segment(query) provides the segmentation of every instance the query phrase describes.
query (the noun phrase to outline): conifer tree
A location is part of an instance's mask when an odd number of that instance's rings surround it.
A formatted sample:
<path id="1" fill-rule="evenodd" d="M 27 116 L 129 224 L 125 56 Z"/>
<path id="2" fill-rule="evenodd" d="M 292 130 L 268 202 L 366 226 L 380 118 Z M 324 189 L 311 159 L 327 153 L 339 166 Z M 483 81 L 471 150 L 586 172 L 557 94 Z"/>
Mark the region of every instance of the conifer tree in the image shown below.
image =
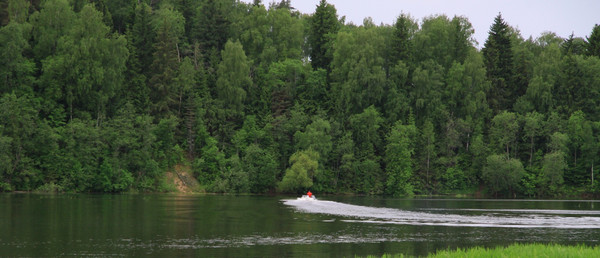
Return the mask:
<path id="1" fill-rule="evenodd" d="M 587 37 L 587 55 L 590 56 L 595 56 L 600 57 L 600 25 L 596 24 L 593 29 L 589 37 Z"/>
<path id="2" fill-rule="evenodd" d="M 310 53 L 313 69 L 322 68 L 330 71 L 329 65 L 332 61 L 333 57 L 332 44 L 334 38 L 339 29 L 340 25 L 337 19 L 337 15 L 335 7 L 327 3 L 326 0 L 321 0 L 315 11 L 313 16 L 310 21 L 310 33 L 309 35 Z"/>
<path id="3" fill-rule="evenodd" d="M 495 18 L 494 23 L 491 27 L 488 38 L 486 41 L 482 50 L 484 58 L 484 62 L 487 69 L 487 77 L 492 83 L 488 99 L 491 108 L 496 112 L 510 108 L 517 96 L 510 96 L 514 91 L 511 86 L 514 72 L 513 69 L 513 53 L 511 47 L 510 32 L 509 27 L 502 18 L 501 13 Z"/>

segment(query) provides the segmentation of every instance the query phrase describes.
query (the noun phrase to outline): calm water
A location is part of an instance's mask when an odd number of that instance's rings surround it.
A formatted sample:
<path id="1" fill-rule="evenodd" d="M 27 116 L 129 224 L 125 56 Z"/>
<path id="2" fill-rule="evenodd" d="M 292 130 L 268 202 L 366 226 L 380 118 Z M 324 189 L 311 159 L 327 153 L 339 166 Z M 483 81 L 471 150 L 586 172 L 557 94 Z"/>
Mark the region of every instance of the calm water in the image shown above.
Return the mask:
<path id="1" fill-rule="evenodd" d="M 324 256 L 337 257 L 389 253 L 402 253 L 412 255 L 423 255 L 441 249 L 461 247 L 506 245 L 516 242 L 531 242 L 598 245 L 600 240 L 600 202 L 588 201 L 464 200 L 398 199 L 370 197 L 322 197 L 319 201 L 299 200 L 291 197 L 194 195 L 190 196 L 166 195 L 66 195 L 0 194 L 0 256 L 142 256 L 245 257 L 305 257 Z"/>

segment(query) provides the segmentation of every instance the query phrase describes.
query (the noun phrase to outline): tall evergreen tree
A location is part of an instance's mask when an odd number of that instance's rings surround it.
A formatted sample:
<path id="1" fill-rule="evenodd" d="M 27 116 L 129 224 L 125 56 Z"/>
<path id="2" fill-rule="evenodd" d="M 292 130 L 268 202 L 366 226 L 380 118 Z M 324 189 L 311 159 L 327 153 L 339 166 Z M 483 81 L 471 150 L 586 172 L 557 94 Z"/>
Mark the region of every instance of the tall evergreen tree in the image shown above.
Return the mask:
<path id="1" fill-rule="evenodd" d="M 487 75 L 492 84 L 488 98 L 489 103 L 492 109 L 497 113 L 503 110 L 509 109 L 512 105 L 517 96 L 511 96 L 515 90 L 511 85 L 513 78 L 513 54 L 511 46 L 510 31 L 509 27 L 502 18 L 501 13 L 495 18 L 494 23 L 491 27 L 488 38 L 486 41 L 482 50 L 484 58 L 484 62 L 487 69 Z"/>
<path id="2" fill-rule="evenodd" d="M 206 58 L 209 58 L 208 54 L 213 52 L 218 54 L 223 48 L 229 37 L 229 29 L 230 23 L 224 11 L 223 1 L 217 0 L 206 0 L 198 10 L 198 13 L 194 22 L 194 27 L 192 29 L 190 36 L 192 42 L 196 41 L 199 42 L 201 49 L 205 55 Z"/>
<path id="3" fill-rule="evenodd" d="M 327 2 L 326 0 L 321 0 L 314 13 L 310 21 L 310 31 L 308 40 L 310 47 L 310 58 L 314 69 L 321 68 L 331 71 L 329 65 L 332 62 L 333 58 L 332 44 L 336 34 L 340 28 L 335 7 Z"/>
<path id="4" fill-rule="evenodd" d="M 600 25 L 596 24 L 593 29 L 589 37 L 587 37 L 587 43 L 586 52 L 588 56 L 595 56 L 600 57 Z"/>
<path id="5" fill-rule="evenodd" d="M 391 37 L 389 49 L 389 56 L 387 57 L 388 69 L 390 69 L 399 62 L 397 61 L 402 61 L 405 63 L 409 63 L 411 60 L 412 43 L 411 39 L 417 26 L 411 18 L 410 16 L 403 14 L 397 17 L 397 19 L 394 25 L 393 34 Z"/>
<path id="6" fill-rule="evenodd" d="M 152 111 L 156 115 L 160 114 L 165 115 L 169 110 L 169 103 L 173 101 L 175 94 L 173 81 L 176 76 L 179 65 L 180 56 L 178 47 L 179 39 L 183 34 L 184 29 L 183 26 L 184 21 L 182 15 L 177 11 L 169 7 L 162 7 L 159 11 L 155 21 L 157 33 L 153 62 L 151 67 L 152 75 L 149 82 L 152 89 L 150 96 L 153 103 Z"/>
<path id="7" fill-rule="evenodd" d="M 129 41 L 135 50 L 132 54 L 132 57 L 136 58 L 139 68 L 139 72 L 149 77 L 151 70 L 149 69 L 153 62 L 154 44 L 156 37 L 156 33 L 151 23 L 152 9 L 149 5 L 143 3 L 136 6 L 135 13 L 134 22 L 130 32 L 129 33 Z"/>

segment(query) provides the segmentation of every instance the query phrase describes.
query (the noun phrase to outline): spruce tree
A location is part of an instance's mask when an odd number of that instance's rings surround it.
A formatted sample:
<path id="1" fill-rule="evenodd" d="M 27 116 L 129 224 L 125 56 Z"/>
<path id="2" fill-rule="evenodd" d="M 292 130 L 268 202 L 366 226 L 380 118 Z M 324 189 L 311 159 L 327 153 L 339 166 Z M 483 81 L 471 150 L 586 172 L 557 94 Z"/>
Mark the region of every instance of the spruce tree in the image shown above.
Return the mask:
<path id="1" fill-rule="evenodd" d="M 593 29 L 589 37 L 587 37 L 587 55 L 590 56 L 595 56 L 600 57 L 600 25 L 596 24 Z"/>
<path id="2" fill-rule="evenodd" d="M 403 14 L 398 17 L 394 26 L 394 31 L 390 41 L 390 47 L 388 61 L 388 69 L 396 65 L 398 61 L 402 61 L 406 63 L 410 63 L 411 59 L 412 43 L 410 40 L 412 36 L 415 25 L 414 23 L 408 15 Z"/>
<path id="3" fill-rule="evenodd" d="M 335 34 L 339 31 L 340 24 L 338 23 L 336 10 L 334 6 L 327 3 L 326 0 L 321 0 L 315 11 L 313 16 L 310 21 L 310 26 L 309 43 L 311 48 L 310 52 L 310 56 L 312 63 L 314 69 L 321 68 L 330 71 L 329 65 L 332 61 L 333 57 L 333 51 L 331 50 Z"/>
<path id="4" fill-rule="evenodd" d="M 511 84 L 514 76 L 513 65 L 513 53 L 511 48 L 510 33 L 509 27 L 502 18 L 500 13 L 495 19 L 493 24 L 490 29 L 489 35 L 482 50 L 484 58 L 484 63 L 487 69 L 487 77 L 492 83 L 488 98 L 491 108 L 497 113 L 501 110 L 510 108 L 517 96 L 512 96 L 514 91 Z"/>

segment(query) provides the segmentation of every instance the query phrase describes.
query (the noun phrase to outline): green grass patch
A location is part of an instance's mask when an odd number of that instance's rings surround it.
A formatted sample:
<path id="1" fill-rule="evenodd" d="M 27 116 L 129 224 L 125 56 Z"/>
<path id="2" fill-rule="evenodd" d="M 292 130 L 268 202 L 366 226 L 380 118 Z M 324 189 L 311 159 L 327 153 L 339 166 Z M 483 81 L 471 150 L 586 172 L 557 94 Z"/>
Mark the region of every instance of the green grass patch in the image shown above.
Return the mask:
<path id="1" fill-rule="evenodd" d="M 505 247 L 498 247 L 492 248 L 476 247 L 463 249 L 459 248 L 456 250 L 444 250 L 428 255 L 428 257 L 439 258 L 449 258 L 458 257 L 462 258 L 501 257 L 529 257 L 527 258 L 541 257 L 600 257 L 600 249 L 598 246 L 594 247 L 584 246 L 586 245 L 569 246 L 554 244 L 515 244 Z M 391 255 L 387 253 L 380 257 L 388 258 L 395 258 L 412 257 L 402 254 L 397 254 Z M 367 256 L 370 257 L 378 257 L 380 256 Z"/>

